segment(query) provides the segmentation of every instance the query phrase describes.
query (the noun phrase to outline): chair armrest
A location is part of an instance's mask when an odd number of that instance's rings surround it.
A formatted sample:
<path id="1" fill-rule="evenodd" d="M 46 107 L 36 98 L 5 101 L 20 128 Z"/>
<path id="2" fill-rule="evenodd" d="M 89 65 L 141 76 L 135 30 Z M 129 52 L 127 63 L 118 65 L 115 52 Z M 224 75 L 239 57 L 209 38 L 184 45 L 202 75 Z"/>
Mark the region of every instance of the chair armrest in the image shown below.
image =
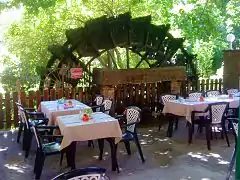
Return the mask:
<path id="1" fill-rule="evenodd" d="M 41 118 L 41 117 L 32 119 L 33 120 L 39 121 L 40 120 L 50 120 L 48 118 L 44 117 Z"/>
<path id="2" fill-rule="evenodd" d="M 124 118 L 124 117 L 123 113 L 122 115 L 115 115 L 114 118 L 120 120 Z"/>
<path id="3" fill-rule="evenodd" d="M 35 125 L 40 125 L 47 124 L 49 120 L 48 118 L 35 118 L 30 121 L 32 121 L 38 123 Z M 41 121 L 42 121 L 42 122 L 41 123 Z"/>
<path id="4" fill-rule="evenodd" d="M 126 127 L 138 124 L 140 121 L 137 121 L 137 122 L 126 124 L 122 124 L 121 126 L 122 128 L 126 128 Z"/>
<path id="5" fill-rule="evenodd" d="M 238 123 L 239 121 L 239 119 L 237 118 L 228 118 L 226 119 L 230 122 L 233 122 Z"/>
<path id="6" fill-rule="evenodd" d="M 38 129 L 43 129 L 50 130 L 59 129 L 59 126 L 52 125 L 48 126 L 38 125 L 34 126 Z"/>
<path id="7" fill-rule="evenodd" d="M 35 111 L 35 108 L 24 108 L 24 110 L 29 111 Z"/>
<path id="8" fill-rule="evenodd" d="M 63 135 L 39 135 L 43 138 L 63 138 Z"/>
<path id="9" fill-rule="evenodd" d="M 104 106 L 102 105 L 95 105 L 93 106 L 89 106 L 93 109 L 100 108 Z"/>
<path id="10" fill-rule="evenodd" d="M 32 116 L 36 116 L 40 117 L 40 116 L 44 117 L 44 113 L 42 112 L 27 112 L 28 115 L 32 117 Z"/>

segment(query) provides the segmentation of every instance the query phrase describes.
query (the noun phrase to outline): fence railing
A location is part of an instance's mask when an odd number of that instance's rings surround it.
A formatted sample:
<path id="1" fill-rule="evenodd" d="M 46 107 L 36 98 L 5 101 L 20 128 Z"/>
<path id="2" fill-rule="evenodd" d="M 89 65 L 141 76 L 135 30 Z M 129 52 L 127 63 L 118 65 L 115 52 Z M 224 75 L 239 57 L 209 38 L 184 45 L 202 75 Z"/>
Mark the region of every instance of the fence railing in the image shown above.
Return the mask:
<path id="1" fill-rule="evenodd" d="M 147 106 L 154 110 L 159 108 L 159 99 L 161 94 L 171 93 L 171 82 L 158 82 L 156 83 L 144 83 L 135 85 L 131 84 L 121 85 L 115 87 L 115 98 L 114 96 L 116 110 L 120 109 L 124 106 L 135 105 L 141 107 L 141 108 Z M 39 91 L 21 92 L 21 102 L 25 107 L 38 108 L 41 101 L 54 100 L 58 99 L 63 97 L 76 99 L 82 102 L 87 103 L 93 102 L 96 95 L 96 92 L 94 88 L 81 88 L 69 89 L 46 89 L 42 92 Z M 7 129 L 18 126 L 18 111 L 15 103 L 18 99 L 18 95 L 17 92 L 8 92 L 4 94 L 0 94 L 0 129 Z M 223 91 L 222 83 L 222 79 L 210 80 L 199 80 L 197 85 L 188 84 L 187 82 L 183 82 L 181 86 L 181 90 L 184 95 L 189 91 L 194 90 L 199 91 L 216 90 Z"/>

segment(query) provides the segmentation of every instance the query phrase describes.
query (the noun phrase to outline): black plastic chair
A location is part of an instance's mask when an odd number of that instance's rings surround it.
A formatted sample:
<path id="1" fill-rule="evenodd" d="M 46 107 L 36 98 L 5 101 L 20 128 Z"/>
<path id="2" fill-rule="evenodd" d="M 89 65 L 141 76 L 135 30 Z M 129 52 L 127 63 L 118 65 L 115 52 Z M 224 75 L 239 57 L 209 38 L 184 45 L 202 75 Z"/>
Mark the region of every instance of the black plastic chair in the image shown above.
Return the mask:
<path id="1" fill-rule="evenodd" d="M 96 180 L 110 180 L 110 179 L 106 174 L 106 169 L 94 167 L 87 167 L 89 168 L 84 168 L 78 169 L 71 171 L 63 173 L 53 178 L 52 180 L 69 180 L 67 179 L 76 180 L 84 179 L 89 180 L 87 179 Z"/>
<path id="2" fill-rule="evenodd" d="M 235 140 L 235 147 L 233 151 L 230 163 L 228 169 L 226 180 L 229 180 L 231 176 L 233 170 L 234 164 L 235 166 L 236 154 L 237 143 L 238 133 L 238 121 L 240 121 L 236 118 L 228 118 L 229 122 L 229 124 L 230 122 L 233 128 L 233 132 L 232 130 Z"/>
<path id="3" fill-rule="evenodd" d="M 131 155 L 130 141 L 134 141 L 136 145 L 143 164 L 145 161 L 141 147 L 138 136 L 136 128 L 137 125 L 140 121 L 140 117 L 141 109 L 137 107 L 133 106 L 130 107 L 127 107 L 123 115 L 121 116 L 115 117 L 122 120 L 123 122 L 122 127 L 125 128 L 125 132 L 123 133 L 122 138 L 120 142 L 124 142 L 128 155 Z"/>
<path id="4" fill-rule="evenodd" d="M 54 126 L 45 126 L 35 125 L 37 126 L 32 126 L 32 129 L 34 133 L 37 143 L 37 150 L 35 160 L 34 169 L 35 179 L 40 179 L 42 172 L 42 171 L 44 164 L 45 158 L 48 156 L 59 154 L 63 151 L 60 150 L 60 143 L 62 139 L 63 136 L 61 135 L 39 134 L 39 130 L 43 130 L 47 132 L 50 131 L 54 132 L 53 131 L 54 129 L 58 129 L 58 127 Z"/>
<path id="5" fill-rule="evenodd" d="M 22 146 L 25 151 L 25 157 L 26 159 L 29 155 L 29 151 L 30 151 L 33 133 L 31 127 L 35 125 L 46 125 L 48 122 L 48 118 L 40 117 L 41 118 L 36 118 L 36 115 L 41 113 L 35 112 L 27 112 L 22 106 L 18 106 L 19 110 L 19 113 L 21 117 L 22 123 L 24 129 L 23 140 L 23 144 Z M 34 118 L 31 118 L 32 117 Z"/>
<path id="6" fill-rule="evenodd" d="M 24 110 L 30 114 L 32 114 L 36 117 L 34 118 L 44 117 L 44 114 L 40 112 L 36 112 L 35 109 L 36 108 L 28 108 L 22 107 L 24 106 L 17 102 L 14 103 L 16 104 L 18 111 L 19 126 L 18 130 L 17 141 L 18 144 L 20 141 L 20 140 L 24 126 L 24 119 L 22 119 L 20 112 L 20 111 L 19 107 L 24 108 Z"/>
<path id="7" fill-rule="evenodd" d="M 189 124 L 189 143 L 192 143 L 192 137 L 194 130 L 194 125 L 197 124 L 201 126 L 206 128 L 206 137 L 208 150 L 210 150 L 211 149 L 210 144 L 210 135 L 212 140 L 213 138 L 212 131 L 212 127 L 214 127 L 214 131 L 216 136 L 215 128 L 219 126 L 220 124 L 221 128 L 221 135 L 222 139 L 224 134 L 225 136 L 228 147 L 230 146 L 225 125 L 226 115 L 229 105 L 229 103 L 225 102 L 219 102 L 215 103 L 209 104 L 205 111 L 192 111 L 191 118 L 193 123 Z M 200 120 L 193 118 L 195 117 L 197 113 L 206 113 L 209 112 L 209 115 L 207 116 L 202 120 L 200 118 Z"/>

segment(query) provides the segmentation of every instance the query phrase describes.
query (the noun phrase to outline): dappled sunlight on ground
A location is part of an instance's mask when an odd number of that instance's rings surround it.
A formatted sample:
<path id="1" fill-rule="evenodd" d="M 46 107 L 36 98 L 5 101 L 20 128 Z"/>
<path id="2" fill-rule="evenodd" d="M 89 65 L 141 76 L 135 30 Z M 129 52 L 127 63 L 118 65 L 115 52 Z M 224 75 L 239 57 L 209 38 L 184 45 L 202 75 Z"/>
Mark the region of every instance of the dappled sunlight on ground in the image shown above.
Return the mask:
<path id="1" fill-rule="evenodd" d="M 194 139 L 190 147 L 187 143 L 187 131 L 184 123 L 183 127 L 180 127 L 179 130 L 174 133 L 172 138 L 167 138 L 165 129 L 158 131 L 158 127 L 138 128 L 138 132 L 140 141 L 146 162 L 142 165 L 136 146 L 134 142 L 131 143 L 131 149 L 132 155 L 128 155 L 123 142 L 118 145 L 118 160 L 121 174 L 117 174 L 111 171 L 111 157 L 109 144 L 105 141 L 103 160 L 99 162 L 99 152 L 97 142 L 94 141 L 95 148 L 91 148 L 87 147 L 87 142 L 82 142 L 77 144 L 76 155 L 76 163 L 77 167 L 84 167 L 95 166 L 107 168 L 109 176 L 115 180 L 143 180 L 147 179 L 158 180 L 186 180 L 190 179 L 213 180 L 220 180 L 224 176 L 222 173 L 226 172 L 232 152 L 232 147 L 227 149 L 224 140 L 212 140 L 212 151 L 207 150 L 205 139 Z M 36 150 L 36 142 L 33 140 L 32 146 L 29 158 L 25 161 L 24 156 L 24 151 L 22 151 L 22 144 L 17 144 L 16 139 L 17 131 L 13 130 L 8 132 L 0 132 L 0 160 L 3 168 L 0 167 L 0 174 L 2 173 L 6 179 L 10 179 L 27 180 L 33 180 L 33 168 Z M 50 179 L 58 174 L 67 170 L 66 165 L 66 158 L 63 159 L 63 165 L 59 167 L 60 155 L 47 157 L 45 163 L 43 170 L 42 179 Z"/>
<path id="2" fill-rule="evenodd" d="M 219 164 L 226 165 L 230 163 L 230 162 L 223 159 L 219 154 L 211 153 L 205 154 L 200 152 L 194 153 L 195 152 L 192 152 L 188 153 L 189 156 L 193 158 L 197 158 L 201 160 L 202 161 L 207 161 L 211 158 L 216 160 L 218 163 Z"/>
<path id="3" fill-rule="evenodd" d="M 4 167 L 8 168 L 10 170 L 17 171 L 15 172 L 21 173 L 25 173 L 26 171 L 29 167 L 30 166 L 15 164 L 5 164 Z"/>

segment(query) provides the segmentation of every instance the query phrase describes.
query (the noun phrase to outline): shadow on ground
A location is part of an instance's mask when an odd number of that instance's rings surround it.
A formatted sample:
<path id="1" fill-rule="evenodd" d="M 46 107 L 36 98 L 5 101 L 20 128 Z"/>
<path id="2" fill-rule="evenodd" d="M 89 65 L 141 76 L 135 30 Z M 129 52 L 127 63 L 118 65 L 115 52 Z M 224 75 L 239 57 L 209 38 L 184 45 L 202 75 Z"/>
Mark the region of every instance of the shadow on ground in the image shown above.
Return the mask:
<path id="1" fill-rule="evenodd" d="M 234 141 L 230 132 L 229 136 L 231 143 L 231 147 L 227 147 L 226 142 L 219 137 L 211 141 L 212 145 L 212 150 L 208 152 L 206 145 L 205 135 L 197 133 L 194 138 L 192 146 L 187 144 L 187 129 L 183 120 L 171 139 L 165 137 L 166 132 L 164 130 L 158 131 L 157 127 L 139 128 L 139 132 L 144 155 L 146 158 L 146 162 L 142 164 L 134 143 L 131 144 L 132 152 L 131 156 L 127 155 L 123 145 L 120 145 L 118 149 L 118 160 L 121 171 L 119 174 L 111 171 L 111 162 L 108 143 L 105 143 L 105 151 L 104 160 L 100 161 L 98 159 L 98 152 L 97 143 L 95 142 L 95 148 L 87 148 L 87 142 L 77 143 L 76 164 L 78 168 L 93 166 L 107 168 L 109 177 L 114 180 L 200 180 L 225 180 L 227 169 L 234 146 Z M 33 169 L 36 148 L 37 147 L 33 139 L 32 150 L 28 159 L 24 160 L 24 153 L 21 149 L 21 144 L 16 144 L 16 136 L 17 132 L 11 131 L 4 132 L 0 132 L 0 180 L 34 180 Z M 60 168 L 59 163 L 60 156 L 56 155 L 57 156 L 47 157 L 45 163 L 41 179 L 47 180 L 66 170 L 66 161 Z"/>

